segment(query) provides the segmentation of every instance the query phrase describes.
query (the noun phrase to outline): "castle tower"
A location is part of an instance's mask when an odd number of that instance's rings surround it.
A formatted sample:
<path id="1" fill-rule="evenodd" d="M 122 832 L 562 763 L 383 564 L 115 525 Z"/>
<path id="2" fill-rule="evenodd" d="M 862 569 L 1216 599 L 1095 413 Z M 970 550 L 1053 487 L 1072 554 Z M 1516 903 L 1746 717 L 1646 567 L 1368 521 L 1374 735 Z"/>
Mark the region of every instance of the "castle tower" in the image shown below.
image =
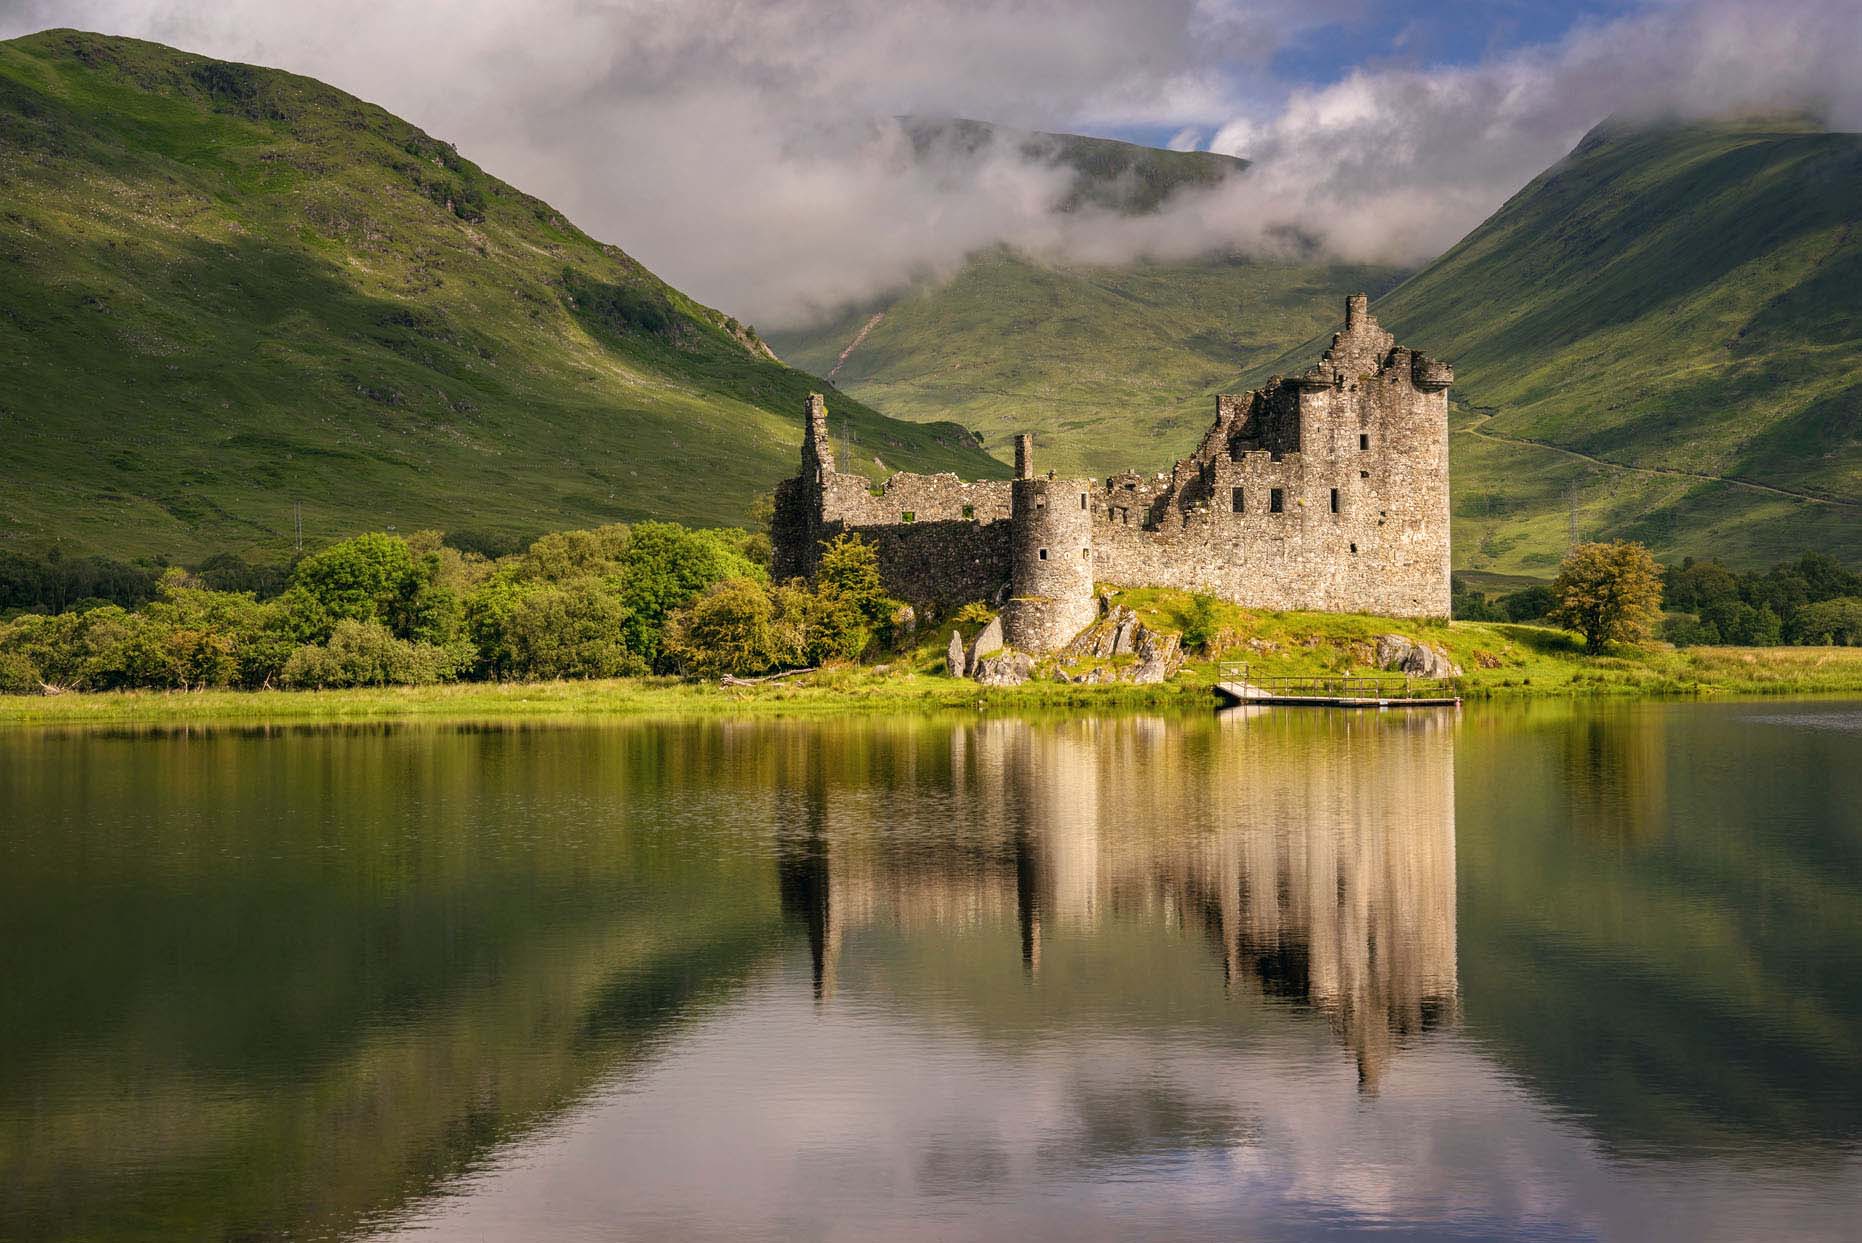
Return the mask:
<path id="1" fill-rule="evenodd" d="M 1025 653 L 1059 649 L 1098 617 L 1094 585 L 1093 522 L 1088 481 L 1034 477 L 1031 436 L 1021 435 L 1016 440 L 1017 478 L 1013 481 L 1011 511 L 1011 600 L 1003 615 L 1005 643 Z"/>

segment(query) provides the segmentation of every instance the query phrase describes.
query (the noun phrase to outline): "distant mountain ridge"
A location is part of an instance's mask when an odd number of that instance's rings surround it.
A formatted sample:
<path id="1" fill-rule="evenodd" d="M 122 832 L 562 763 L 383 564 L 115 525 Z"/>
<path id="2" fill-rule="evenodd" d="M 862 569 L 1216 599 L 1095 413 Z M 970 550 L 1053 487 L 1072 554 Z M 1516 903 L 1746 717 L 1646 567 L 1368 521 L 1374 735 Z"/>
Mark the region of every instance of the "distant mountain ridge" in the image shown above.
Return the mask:
<path id="1" fill-rule="evenodd" d="M 617 248 L 593 241 L 545 203 L 515 190 L 404 120 L 313 80 L 126 39 L 51 30 L 0 45 L 0 548 L 191 556 L 223 549 L 281 554 L 293 542 L 298 511 L 310 542 L 369 528 L 437 527 L 508 535 L 650 517 L 742 523 L 755 497 L 794 471 L 805 395 L 824 382 L 775 361 L 752 329 L 679 293 Z M 834 393 L 833 430 L 856 468 L 880 477 L 889 467 L 1003 474 L 959 426 L 901 423 Z"/>
<path id="2" fill-rule="evenodd" d="M 920 161 L 946 160 L 961 163 L 992 152 L 1009 153 L 1033 165 L 1069 170 L 1074 176 L 1069 192 L 1056 206 L 1063 212 L 1097 207 L 1127 215 L 1145 215 L 1159 210 L 1181 192 L 1213 188 L 1249 167 L 1245 159 L 1211 152 L 1165 150 L 1106 138 L 1016 129 L 970 118 L 898 117 Z"/>

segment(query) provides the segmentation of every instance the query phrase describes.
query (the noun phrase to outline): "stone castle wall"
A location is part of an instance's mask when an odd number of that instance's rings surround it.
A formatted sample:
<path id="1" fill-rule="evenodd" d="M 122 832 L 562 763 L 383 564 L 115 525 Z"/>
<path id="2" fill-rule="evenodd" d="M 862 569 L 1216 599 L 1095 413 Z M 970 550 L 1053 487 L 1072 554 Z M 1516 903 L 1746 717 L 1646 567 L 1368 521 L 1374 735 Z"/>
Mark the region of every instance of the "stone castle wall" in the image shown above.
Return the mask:
<path id="1" fill-rule="evenodd" d="M 844 533 L 856 534 L 875 545 L 888 591 L 921 607 L 939 609 L 977 600 L 993 601 L 1006 590 L 1011 576 L 1011 484 L 1007 480 L 966 482 L 952 474 L 918 475 L 899 472 L 877 487 L 860 475 L 838 473 L 828 433 L 824 400 L 818 395 L 810 397 L 802 474 L 778 486 L 772 536 L 775 547 L 772 571 L 778 579 L 811 575 L 822 543 Z"/>
<path id="2" fill-rule="evenodd" d="M 834 470 L 822 400 L 812 397 L 802 474 L 779 488 L 775 534 L 778 575 L 809 573 L 820 541 L 847 530 L 875 542 L 890 591 L 932 609 L 1013 593 L 1004 617 L 1011 645 L 1034 651 L 1059 646 L 1094 618 L 1093 582 L 1205 591 L 1244 606 L 1447 617 L 1450 608 L 1447 412 L 1448 365 L 1394 344 L 1358 294 L 1347 301 L 1346 325 L 1313 369 L 1294 377 L 1276 377 L 1255 393 L 1218 397 L 1216 419 L 1194 453 L 1163 474 L 1119 474 L 1103 481 L 1035 479 L 1030 438 L 1018 438 L 1016 481 L 965 483 L 952 475 L 895 475 L 881 488 Z"/>
<path id="3" fill-rule="evenodd" d="M 1403 616 L 1447 616 L 1449 609 L 1449 520 L 1446 365 L 1399 347 L 1372 319 L 1360 296 L 1349 303 L 1347 326 L 1315 369 L 1243 396 L 1218 398 L 1217 419 L 1196 451 L 1165 476 L 1116 475 L 1099 490 L 1095 524 L 1095 573 L 1101 581 L 1201 590 L 1251 607 L 1365 612 Z"/>

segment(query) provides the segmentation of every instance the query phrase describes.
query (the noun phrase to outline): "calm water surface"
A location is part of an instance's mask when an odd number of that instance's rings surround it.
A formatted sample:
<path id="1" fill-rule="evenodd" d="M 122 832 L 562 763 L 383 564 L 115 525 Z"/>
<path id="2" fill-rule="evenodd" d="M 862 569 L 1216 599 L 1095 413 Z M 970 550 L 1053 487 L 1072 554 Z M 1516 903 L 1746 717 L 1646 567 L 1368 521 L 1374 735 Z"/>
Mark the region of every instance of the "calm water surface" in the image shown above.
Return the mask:
<path id="1" fill-rule="evenodd" d="M 1379 716 L 1276 710 L 1216 718 L 986 719 L 301 729 L 144 734 L 0 732 L 0 1239 L 1317 1238 L 1859 1238 L 1862 1205 L 1862 704 L 1811 703 L 1522 707 Z"/>

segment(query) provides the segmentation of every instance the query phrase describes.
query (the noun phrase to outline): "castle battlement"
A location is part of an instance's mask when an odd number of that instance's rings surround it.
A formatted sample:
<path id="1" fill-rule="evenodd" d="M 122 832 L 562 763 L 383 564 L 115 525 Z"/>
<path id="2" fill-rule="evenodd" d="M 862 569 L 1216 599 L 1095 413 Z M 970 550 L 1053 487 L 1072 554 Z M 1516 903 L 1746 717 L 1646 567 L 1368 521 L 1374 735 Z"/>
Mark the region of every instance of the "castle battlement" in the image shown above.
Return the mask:
<path id="1" fill-rule="evenodd" d="M 1162 473 L 1121 472 L 1100 481 L 1035 476 L 1033 436 L 1017 436 L 1014 480 L 965 482 L 952 475 L 895 474 L 876 492 L 862 476 L 836 472 L 822 398 L 810 396 L 801 474 L 779 486 L 774 530 L 778 576 L 809 574 L 821 541 L 848 530 L 876 542 L 890 591 L 931 609 L 982 599 L 1003 604 L 1010 645 L 1037 652 L 1062 645 L 1096 615 L 1095 582 L 1204 591 L 1244 606 L 1444 617 L 1449 613 L 1448 364 L 1396 344 L 1359 293 L 1347 300 L 1345 323 L 1315 366 L 1292 377 L 1274 376 L 1260 390 L 1217 397 L 1215 419 L 1194 452 Z"/>

